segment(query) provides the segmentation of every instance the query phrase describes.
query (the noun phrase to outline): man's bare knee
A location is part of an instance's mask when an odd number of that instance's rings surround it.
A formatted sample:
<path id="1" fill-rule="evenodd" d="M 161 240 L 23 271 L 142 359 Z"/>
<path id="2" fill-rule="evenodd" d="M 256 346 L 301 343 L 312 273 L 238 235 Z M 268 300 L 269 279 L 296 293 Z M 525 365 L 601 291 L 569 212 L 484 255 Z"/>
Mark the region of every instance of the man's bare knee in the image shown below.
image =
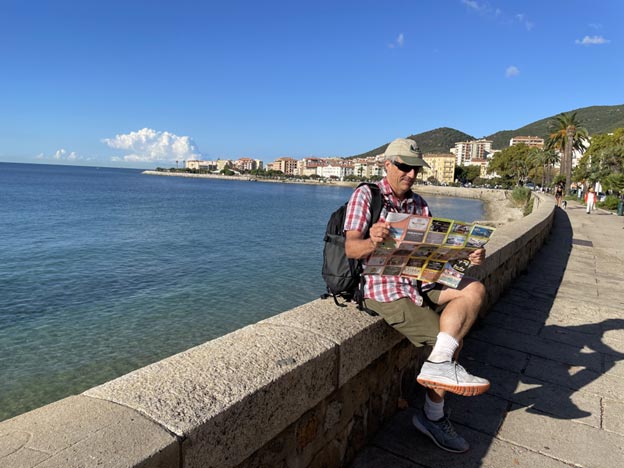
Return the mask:
<path id="1" fill-rule="evenodd" d="M 475 303 L 475 304 L 480 306 L 484 301 L 486 297 L 486 290 L 484 285 L 481 282 L 475 281 L 467 285 L 464 289 L 466 296 L 470 301 Z"/>

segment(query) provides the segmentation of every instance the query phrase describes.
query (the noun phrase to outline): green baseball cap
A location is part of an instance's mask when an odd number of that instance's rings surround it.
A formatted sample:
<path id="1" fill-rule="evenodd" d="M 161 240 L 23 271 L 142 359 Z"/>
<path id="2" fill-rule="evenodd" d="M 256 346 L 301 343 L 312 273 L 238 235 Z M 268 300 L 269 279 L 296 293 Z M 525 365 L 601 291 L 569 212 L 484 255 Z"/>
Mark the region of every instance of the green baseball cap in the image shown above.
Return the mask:
<path id="1" fill-rule="evenodd" d="M 405 138 L 399 138 L 391 142 L 384 153 L 384 158 L 387 159 L 391 157 L 399 157 L 406 164 L 413 166 L 422 166 L 430 168 L 423 158 L 417 143 L 414 140 Z"/>

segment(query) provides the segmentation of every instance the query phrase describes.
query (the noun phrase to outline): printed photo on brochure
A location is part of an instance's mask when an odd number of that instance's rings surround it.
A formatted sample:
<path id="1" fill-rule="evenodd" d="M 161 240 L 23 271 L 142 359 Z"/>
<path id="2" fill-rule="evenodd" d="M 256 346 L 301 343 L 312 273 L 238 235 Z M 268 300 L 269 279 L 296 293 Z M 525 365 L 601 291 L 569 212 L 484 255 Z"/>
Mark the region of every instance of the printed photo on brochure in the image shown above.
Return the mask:
<path id="1" fill-rule="evenodd" d="M 386 220 L 390 225 L 390 237 L 380 244 L 364 264 L 363 275 L 381 275 L 400 276 L 416 280 L 439 283 L 456 289 L 470 264 L 468 256 L 476 250 L 483 247 L 489 240 L 495 229 L 487 226 L 450 219 L 395 213 L 389 213 Z"/>

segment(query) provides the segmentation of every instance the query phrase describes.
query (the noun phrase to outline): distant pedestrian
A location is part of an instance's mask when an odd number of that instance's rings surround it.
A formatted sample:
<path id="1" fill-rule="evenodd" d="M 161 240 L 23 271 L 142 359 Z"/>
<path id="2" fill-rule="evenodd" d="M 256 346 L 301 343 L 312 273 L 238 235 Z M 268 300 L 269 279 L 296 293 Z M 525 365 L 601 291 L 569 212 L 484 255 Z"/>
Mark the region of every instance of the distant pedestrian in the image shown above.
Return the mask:
<path id="1" fill-rule="evenodd" d="M 563 195 L 563 185 L 560 183 L 558 183 L 555 188 L 555 198 L 557 206 L 561 207 L 561 202 Z"/>
<path id="2" fill-rule="evenodd" d="M 589 188 L 589 189 L 585 196 L 586 210 L 586 214 L 590 214 L 592 210 L 595 210 L 596 200 L 596 194 L 593 188 Z"/>

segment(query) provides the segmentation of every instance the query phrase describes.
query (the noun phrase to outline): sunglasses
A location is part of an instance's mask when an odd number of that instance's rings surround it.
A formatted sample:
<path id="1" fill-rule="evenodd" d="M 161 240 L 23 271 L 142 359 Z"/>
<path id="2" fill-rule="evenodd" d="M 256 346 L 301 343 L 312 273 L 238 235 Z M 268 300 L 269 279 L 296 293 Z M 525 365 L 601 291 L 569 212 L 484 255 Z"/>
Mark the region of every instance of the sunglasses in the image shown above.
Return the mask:
<path id="1" fill-rule="evenodd" d="M 420 166 L 414 166 L 399 162 L 395 161 L 392 161 L 392 164 L 396 167 L 401 171 L 407 173 L 408 173 L 413 170 L 414 170 L 416 174 L 420 171 Z"/>

